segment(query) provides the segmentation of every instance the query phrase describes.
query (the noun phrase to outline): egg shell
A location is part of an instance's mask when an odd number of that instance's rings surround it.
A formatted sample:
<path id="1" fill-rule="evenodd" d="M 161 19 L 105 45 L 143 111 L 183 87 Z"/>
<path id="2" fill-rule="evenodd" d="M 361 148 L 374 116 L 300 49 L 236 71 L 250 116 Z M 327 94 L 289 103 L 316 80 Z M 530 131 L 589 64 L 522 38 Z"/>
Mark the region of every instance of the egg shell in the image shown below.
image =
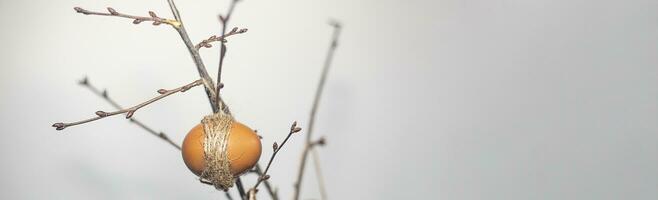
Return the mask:
<path id="1" fill-rule="evenodd" d="M 230 172 L 235 176 L 239 175 L 253 167 L 258 161 L 260 157 L 262 149 L 260 139 L 256 133 L 251 129 L 243 124 L 233 120 L 228 140 L 227 149 L 227 155 L 230 162 Z M 184 140 L 182 146 L 182 156 L 187 168 L 199 177 L 205 168 L 204 149 L 203 145 L 205 138 L 205 132 L 202 124 L 198 124 L 189 131 Z"/>

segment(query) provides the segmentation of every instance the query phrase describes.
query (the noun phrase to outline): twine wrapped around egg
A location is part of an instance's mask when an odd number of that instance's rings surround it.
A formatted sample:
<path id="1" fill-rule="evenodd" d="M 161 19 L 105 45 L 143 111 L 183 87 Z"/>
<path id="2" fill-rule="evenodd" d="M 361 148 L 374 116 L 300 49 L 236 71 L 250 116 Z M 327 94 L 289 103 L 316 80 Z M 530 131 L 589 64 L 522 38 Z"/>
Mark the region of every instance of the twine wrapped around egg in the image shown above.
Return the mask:
<path id="1" fill-rule="evenodd" d="M 205 132 L 205 139 L 203 145 L 204 151 L 205 167 L 200 176 L 200 178 L 211 182 L 216 189 L 226 190 L 233 186 L 234 180 L 235 179 L 230 170 L 230 162 L 227 151 L 228 141 L 232 125 L 234 121 L 233 117 L 229 113 L 219 112 L 211 115 L 205 116 L 201 122 L 203 124 L 203 128 Z"/>

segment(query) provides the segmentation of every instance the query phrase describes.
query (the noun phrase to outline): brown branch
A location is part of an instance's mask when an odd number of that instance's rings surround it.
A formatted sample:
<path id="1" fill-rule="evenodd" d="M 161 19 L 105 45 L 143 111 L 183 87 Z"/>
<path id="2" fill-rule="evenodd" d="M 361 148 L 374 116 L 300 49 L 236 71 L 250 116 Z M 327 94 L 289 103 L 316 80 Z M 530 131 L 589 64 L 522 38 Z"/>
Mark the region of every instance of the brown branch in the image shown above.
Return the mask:
<path id="1" fill-rule="evenodd" d="M 223 67 L 224 59 L 227 51 L 225 43 L 221 43 L 220 46 L 220 55 L 218 67 L 217 78 L 217 85 L 215 93 L 217 94 L 216 99 L 217 102 L 221 98 L 220 93 L 221 87 L 218 87 L 223 84 L 221 80 L 222 71 Z M 222 29 L 221 36 L 219 37 L 225 38 L 227 34 L 226 32 L 229 20 L 230 20 L 233 12 L 237 3 L 242 0 L 232 0 L 229 6 L 227 13 L 224 15 L 219 15 L 218 17 L 222 25 Z M 220 105 L 220 109 L 222 105 Z M 246 29 L 242 29 L 245 30 L 246 32 Z"/>
<path id="2" fill-rule="evenodd" d="M 227 113 L 230 113 L 227 106 L 223 101 L 220 95 L 220 91 L 224 85 L 221 81 L 221 75 L 223 59 L 225 54 L 225 43 L 222 41 L 221 45 L 219 66 L 217 80 L 217 84 L 213 91 L 214 96 L 208 98 L 215 98 L 210 100 L 211 102 L 215 101 L 218 108 L 216 109 L 221 110 Z M 221 20 L 223 25 L 221 37 L 222 39 L 226 37 L 226 29 L 228 21 L 235 7 L 236 3 L 241 0 L 232 0 L 230 6 L 229 4 L 229 9 L 225 17 L 219 14 L 219 19 Z M 245 200 L 246 196 L 242 182 L 239 176 L 236 180 L 236 183 L 238 191 L 242 200 Z M 173 5 L 173 0 L 168 0 L 170 3 L 170 5 Z M 246 29 L 243 29 L 244 31 L 241 30 L 241 32 L 246 32 Z M 210 45 L 206 43 L 207 44 L 203 46 Z M 198 48 L 197 50 L 196 50 L 198 55 Z"/>
<path id="3" fill-rule="evenodd" d="M 116 111 L 112 112 L 98 111 L 95 113 L 97 117 L 87 119 L 75 122 L 67 123 L 63 123 L 61 122 L 51 125 L 57 129 L 55 130 L 62 130 L 68 127 L 82 124 L 98 120 L 107 117 L 119 114 L 125 113 L 127 119 L 131 118 L 135 112 L 139 109 L 143 107 L 159 100 L 172 94 L 180 92 L 185 92 L 191 88 L 202 84 L 202 80 L 196 80 L 196 81 L 180 87 L 171 90 L 161 89 L 157 91 L 160 95 L 146 101 L 135 106 L 131 107 L 127 109 L 120 109 Z"/>
<path id="4" fill-rule="evenodd" d="M 247 197 L 245 192 L 243 183 L 242 182 L 240 177 L 237 177 L 236 180 L 236 187 L 242 200 L 246 200 Z"/>
<path id="5" fill-rule="evenodd" d="M 309 117 L 309 124 L 307 129 L 306 142 L 306 150 L 303 151 L 298 172 L 297 179 L 294 185 L 294 196 L 293 200 L 298 200 L 300 196 L 302 178 L 303 178 L 307 156 L 310 148 L 314 146 L 311 141 L 315 119 L 319 104 L 326 80 L 333 56 L 338 43 L 338 38 L 340 33 L 341 27 L 340 23 L 331 21 L 330 24 L 334 29 L 331 44 L 328 50 L 320 80 L 316 89 L 316 93 L 314 99 L 311 111 Z"/>
<path id="6" fill-rule="evenodd" d="M 256 194 L 258 190 L 257 189 L 260 184 L 264 181 L 269 179 L 271 177 L 267 173 L 277 154 L 279 152 L 289 139 L 293 133 L 297 133 L 297 132 L 301 131 L 301 127 L 297 127 L 297 122 L 293 122 L 290 129 L 289 133 L 280 145 L 278 145 L 275 141 L 273 144 L 272 149 L 273 147 L 273 152 L 265 169 L 254 186 L 250 189 L 249 194 L 250 200 L 254 200 L 255 198 L 255 194 Z"/>
<path id="7" fill-rule="evenodd" d="M 208 74 L 207 70 L 199 53 L 195 46 L 190 39 L 188 35 L 184 26 L 178 10 L 173 0 L 167 0 L 167 1 L 176 21 L 178 21 L 180 24 L 176 29 L 188 50 L 195 64 L 200 77 L 203 82 L 204 88 L 213 112 L 216 113 L 220 111 L 220 107 L 225 107 L 223 101 L 219 98 L 217 96 L 214 83 L 212 79 Z M 224 111 L 228 113 L 228 108 Z"/>
<path id="8" fill-rule="evenodd" d="M 312 152 L 311 156 L 312 156 L 314 163 L 315 170 L 319 188 L 321 196 L 321 200 L 325 200 L 329 198 L 327 198 L 326 188 L 324 183 L 325 183 L 321 168 L 319 156 L 316 148 L 312 148 L 311 150 Z"/>
<path id="9" fill-rule="evenodd" d="M 239 29 L 236 27 L 234 27 L 230 32 L 220 36 L 214 35 L 194 46 L 198 51 L 201 47 L 210 48 L 213 46 L 209 43 L 221 41 L 219 42 L 224 43 L 228 42 L 227 41 L 226 38 L 232 35 L 242 34 L 243 33 L 247 32 L 248 29 Z"/>
<path id="10" fill-rule="evenodd" d="M 279 199 L 277 191 L 274 189 L 268 180 L 264 180 L 263 183 L 265 186 L 269 194 L 273 200 L 277 200 Z M 257 173 L 259 177 L 263 177 L 264 175 L 262 169 L 258 163 L 255 168 L 255 173 Z"/>
<path id="11" fill-rule="evenodd" d="M 152 25 L 168 24 L 177 29 L 180 25 L 180 21 L 163 18 L 158 17 L 153 11 L 148 11 L 150 17 L 137 16 L 120 13 L 111 7 L 107 7 L 108 13 L 100 12 L 90 11 L 79 7 L 74 7 L 74 11 L 87 15 L 113 16 L 131 19 L 133 19 L 133 24 L 139 24 L 145 21 L 153 21 Z"/>
<path id="12" fill-rule="evenodd" d="M 123 108 L 111 98 L 110 98 L 106 89 L 102 91 L 97 88 L 90 83 L 87 77 L 86 77 L 78 83 L 80 84 L 80 85 L 87 88 L 93 92 L 95 94 L 101 97 L 111 104 L 114 108 L 118 110 L 122 110 Z M 177 144 L 172 141 L 165 133 L 156 131 L 135 118 L 131 118 L 130 121 L 131 122 L 137 125 L 145 130 L 151 134 L 165 141 L 171 145 L 181 151 L 181 147 Z"/>

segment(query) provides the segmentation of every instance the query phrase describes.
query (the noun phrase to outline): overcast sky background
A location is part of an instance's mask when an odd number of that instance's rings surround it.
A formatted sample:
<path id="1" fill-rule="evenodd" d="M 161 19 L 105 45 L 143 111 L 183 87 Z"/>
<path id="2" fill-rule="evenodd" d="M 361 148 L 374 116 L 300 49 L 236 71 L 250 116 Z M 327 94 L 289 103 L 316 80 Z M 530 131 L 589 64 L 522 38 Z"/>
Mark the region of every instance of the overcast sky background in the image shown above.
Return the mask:
<path id="1" fill-rule="evenodd" d="M 609 0 L 362 0 L 297 0 L 275 1 L 245 0 L 237 6 L 230 25 L 249 28 L 248 33 L 230 38 L 223 79 L 226 85 L 223 94 L 238 120 L 256 129 L 263 136 L 264 152 L 260 163 L 265 164 L 273 141 L 282 141 L 294 119 L 304 127 L 331 33 L 328 18 L 343 21 L 344 27 L 319 111 L 315 137 L 325 136 L 329 144 L 319 151 L 330 199 L 576 199 L 658 199 L 658 0 L 613 1 Z M 118 116 L 57 132 L 49 125 L 58 121 L 74 121 L 94 116 L 95 110 L 113 111 L 111 106 L 75 82 L 88 75 L 92 84 L 109 90 L 110 96 L 126 107 L 156 96 L 156 89 L 177 87 L 199 78 L 179 35 L 169 26 L 133 25 L 128 19 L 75 14 L 73 6 L 100 11 L 109 5 L 124 13 L 142 15 L 153 9 L 159 16 L 172 18 L 165 0 L 104 0 L 94 1 L 4 0 L 0 2 L 0 98 L 0 199 L 221 199 L 224 194 L 198 182 L 184 164 L 178 151 Z M 135 118 L 170 135 L 177 143 L 210 110 L 203 89 L 197 87 L 186 93 L 173 95 L 136 112 Z M 179 0 L 178 5 L 192 41 L 198 42 L 220 30 L 216 14 L 226 12 L 229 1 Z M 290 198 L 304 139 L 304 132 L 293 137 L 272 166 L 271 179 L 285 200 Z M 302 199 L 319 199 L 316 178 L 311 169 L 304 180 Z M 216 74 L 218 48 L 201 50 L 210 74 Z M 256 176 L 242 178 L 251 186 Z M 260 199 L 268 199 L 263 191 Z"/>

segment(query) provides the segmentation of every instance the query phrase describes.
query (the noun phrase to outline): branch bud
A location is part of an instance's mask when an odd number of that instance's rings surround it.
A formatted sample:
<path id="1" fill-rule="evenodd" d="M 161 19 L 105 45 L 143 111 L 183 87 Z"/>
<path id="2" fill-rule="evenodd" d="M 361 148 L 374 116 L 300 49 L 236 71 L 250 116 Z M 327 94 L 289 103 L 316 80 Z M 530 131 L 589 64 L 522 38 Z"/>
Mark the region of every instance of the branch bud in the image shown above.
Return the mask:
<path id="1" fill-rule="evenodd" d="M 131 23 L 136 24 L 138 24 L 144 21 L 140 19 L 136 19 Z"/>
<path id="2" fill-rule="evenodd" d="M 108 114 L 106 112 L 102 111 L 96 111 L 95 114 L 100 117 L 106 117 Z"/>
<path id="3" fill-rule="evenodd" d="M 154 18 L 158 18 L 158 16 L 154 13 L 156 12 L 150 11 L 149 10 L 149 15 Z"/>
<path id="4" fill-rule="evenodd" d="M 292 130 L 297 126 L 297 122 L 295 121 L 294 120 L 293 124 L 292 124 L 290 129 Z"/>
<path id="5" fill-rule="evenodd" d="M 165 89 L 160 89 L 156 91 L 160 94 L 164 94 L 168 91 Z"/>
<path id="6" fill-rule="evenodd" d="M 54 127 L 57 129 L 55 130 L 62 130 L 67 127 L 66 126 L 64 123 L 58 122 L 59 123 L 55 123 L 51 126 Z"/>
<path id="7" fill-rule="evenodd" d="M 275 142 L 274 141 L 272 148 L 273 146 L 273 150 L 276 151 L 278 148 L 278 144 Z"/>
<path id="8" fill-rule="evenodd" d="M 111 7 L 107 7 L 108 12 L 112 15 L 119 15 L 119 14 L 116 10 Z"/>
<path id="9" fill-rule="evenodd" d="M 131 111 L 127 112 L 126 117 L 126 119 L 128 119 L 132 117 L 135 111 L 136 110 L 129 110 Z"/>
<path id="10" fill-rule="evenodd" d="M 84 77 L 80 82 L 79 80 L 79 84 L 82 85 L 88 85 L 89 84 L 88 77 Z"/>
<path id="11" fill-rule="evenodd" d="M 323 146 L 326 144 L 326 141 L 324 137 L 321 137 L 317 142 L 318 145 Z"/>
<path id="12" fill-rule="evenodd" d="M 79 7 L 74 7 L 74 10 L 78 13 L 89 14 L 84 11 L 87 11 Z"/>

